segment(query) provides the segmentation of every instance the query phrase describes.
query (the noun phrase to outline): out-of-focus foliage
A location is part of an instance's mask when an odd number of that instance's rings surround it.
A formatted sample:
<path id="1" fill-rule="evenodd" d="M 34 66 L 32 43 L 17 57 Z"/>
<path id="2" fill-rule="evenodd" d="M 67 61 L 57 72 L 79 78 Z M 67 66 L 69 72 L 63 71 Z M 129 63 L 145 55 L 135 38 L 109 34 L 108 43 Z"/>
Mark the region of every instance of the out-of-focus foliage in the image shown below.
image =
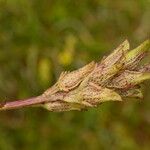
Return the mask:
<path id="1" fill-rule="evenodd" d="M 72 70 L 80 67 L 91 61 L 100 59 L 111 51 L 118 44 L 125 39 L 128 38 L 133 47 L 137 45 L 149 37 L 150 33 L 150 0 L 128 0 L 122 1 L 118 0 L 114 1 L 108 0 L 89 0 L 85 1 L 69 0 L 29 0 L 0 0 L 0 96 L 2 100 L 25 98 L 41 94 L 41 93 L 55 82 L 61 71 L 66 70 Z M 81 149 L 98 150 L 96 149 L 113 150 L 119 149 L 146 150 L 150 149 L 150 100 L 149 102 L 150 95 L 148 91 L 150 87 L 146 82 L 144 88 L 145 96 L 142 102 L 130 100 L 123 103 L 109 102 L 102 105 L 97 109 L 92 109 L 86 112 L 78 112 L 52 113 L 40 108 L 30 108 L 19 110 L 9 111 L 0 113 L 0 150 L 41 150 L 58 149 L 65 150 L 70 149 L 74 150 Z"/>

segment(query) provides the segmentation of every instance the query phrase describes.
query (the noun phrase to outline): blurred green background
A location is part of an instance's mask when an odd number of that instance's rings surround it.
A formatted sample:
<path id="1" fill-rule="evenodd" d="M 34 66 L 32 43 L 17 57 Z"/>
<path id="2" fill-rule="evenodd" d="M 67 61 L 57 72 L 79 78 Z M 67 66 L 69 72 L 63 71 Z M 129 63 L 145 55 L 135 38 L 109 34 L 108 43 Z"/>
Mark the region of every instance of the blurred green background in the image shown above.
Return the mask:
<path id="1" fill-rule="evenodd" d="M 72 0 L 0 0 L 0 100 L 8 100 L 21 99 L 41 94 L 45 90 L 53 84 L 63 70 L 72 70 L 80 67 L 93 60 L 98 60 L 110 52 L 124 40 L 128 37 L 132 48 L 139 44 L 149 37 L 150 33 L 150 0 L 144 0 L 87 0 L 84 1 Z M 145 83 L 145 87 L 144 98 L 141 102 L 137 100 L 130 100 L 122 103 L 112 102 L 105 103 L 96 109 L 91 109 L 85 112 L 77 112 L 53 113 L 41 108 L 29 108 L 10 111 L 0 112 L 0 150 L 71 150 L 77 150 L 81 149 L 92 150 L 96 150 L 100 149 L 107 150 L 150 150 L 150 96 L 148 83 Z"/>

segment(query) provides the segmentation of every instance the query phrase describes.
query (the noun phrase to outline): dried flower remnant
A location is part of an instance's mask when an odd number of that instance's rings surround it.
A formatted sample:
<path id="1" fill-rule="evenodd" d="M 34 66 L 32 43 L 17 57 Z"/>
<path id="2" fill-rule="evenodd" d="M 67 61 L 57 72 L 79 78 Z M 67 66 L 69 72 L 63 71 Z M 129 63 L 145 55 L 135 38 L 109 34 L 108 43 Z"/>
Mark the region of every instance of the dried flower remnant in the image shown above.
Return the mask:
<path id="1" fill-rule="evenodd" d="M 144 42 L 136 48 L 128 52 L 125 57 L 125 61 L 124 68 L 127 68 L 129 70 L 133 70 L 138 66 L 139 62 L 143 59 L 145 55 L 148 51 L 148 50 L 150 47 L 150 40 L 147 40 Z"/>
<path id="2" fill-rule="evenodd" d="M 119 75 L 113 79 L 112 80 L 109 84 L 110 85 L 106 85 L 109 87 L 119 89 L 128 89 L 134 87 L 136 85 L 137 85 L 145 80 L 150 79 L 150 73 L 148 72 L 142 72 L 132 71 L 126 70 Z"/>
<path id="3" fill-rule="evenodd" d="M 60 90 L 64 91 L 68 91 L 78 86 L 87 75 L 94 69 L 95 63 L 96 62 L 91 62 L 91 63 L 77 70 L 70 72 L 62 72 L 59 79 L 58 78 L 57 86 L 58 86 Z"/>
<path id="4" fill-rule="evenodd" d="M 146 80 L 150 79 L 150 65 L 149 63 L 145 65 L 140 66 L 139 64 L 140 62 L 148 51 L 150 47 L 150 40 L 147 40 L 139 46 L 133 50 L 129 50 L 129 43 L 126 39 L 122 44 L 117 47 L 111 54 L 106 57 L 104 57 L 102 61 L 96 63 L 92 62 L 85 66 L 77 70 L 70 72 L 63 72 L 60 76 L 56 84 L 51 87 L 47 90 L 40 96 L 32 98 L 26 100 L 22 100 L 10 102 L 0 103 L 0 110 L 4 110 L 36 105 L 41 106 L 51 111 L 58 112 L 65 111 L 78 110 L 82 110 L 87 109 L 91 107 L 97 107 L 102 103 L 108 101 L 124 101 L 127 97 L 138 98 L 144 98 L 141 89 L 141 83 Z"/>
<path id="5" fill-rule="evenodd" d="M 116 90 L 119 95 L 123 98 L 128 98 L 126 97 L 133 98 L 137 98 L 142 99 L 143 97 L 143 95 L 142 90 L 140 86 L 135 86 L 135 87 L 128 89 L 118 89 Z"/>

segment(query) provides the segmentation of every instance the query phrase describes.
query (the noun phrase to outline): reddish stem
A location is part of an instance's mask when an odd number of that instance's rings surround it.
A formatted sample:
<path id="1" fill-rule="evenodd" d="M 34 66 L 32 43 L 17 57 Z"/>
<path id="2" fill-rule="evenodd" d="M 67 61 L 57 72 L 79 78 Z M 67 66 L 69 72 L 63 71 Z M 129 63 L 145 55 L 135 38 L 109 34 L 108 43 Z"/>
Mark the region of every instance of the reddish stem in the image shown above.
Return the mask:
<path id="1" fill-rule="evenodd" d="M 0 111 L 3 110 L 17 109 L 18 108 L 26 107 L 34 105 L 43 103 L 47 101 L 46 98 L 45 98 L 41 96 L 36 96 L 38 97 L 33 97 L 28 99 L 20 100 L 15 101 L 3 102 L 0 103 Z"/>

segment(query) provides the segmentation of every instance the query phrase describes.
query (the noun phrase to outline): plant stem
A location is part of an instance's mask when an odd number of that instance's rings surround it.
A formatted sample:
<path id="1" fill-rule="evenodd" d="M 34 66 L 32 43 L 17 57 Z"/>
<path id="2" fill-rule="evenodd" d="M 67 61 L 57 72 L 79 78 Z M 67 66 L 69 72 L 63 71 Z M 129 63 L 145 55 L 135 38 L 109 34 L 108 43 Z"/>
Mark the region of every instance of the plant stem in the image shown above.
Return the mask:
<path id="1" fill-rule="evenodd" d="M 15 109 L 24 107 L 33 106 L 34 105 L 43 103 L 47 101 L 46 98 L 45 98 L 41 96 L 36 96 L 38 97 L 33 97 L 28 99 L 20 100 L 5 102 L 1 102 L 0 105 L 0 111 L 5 110 Z"/>

